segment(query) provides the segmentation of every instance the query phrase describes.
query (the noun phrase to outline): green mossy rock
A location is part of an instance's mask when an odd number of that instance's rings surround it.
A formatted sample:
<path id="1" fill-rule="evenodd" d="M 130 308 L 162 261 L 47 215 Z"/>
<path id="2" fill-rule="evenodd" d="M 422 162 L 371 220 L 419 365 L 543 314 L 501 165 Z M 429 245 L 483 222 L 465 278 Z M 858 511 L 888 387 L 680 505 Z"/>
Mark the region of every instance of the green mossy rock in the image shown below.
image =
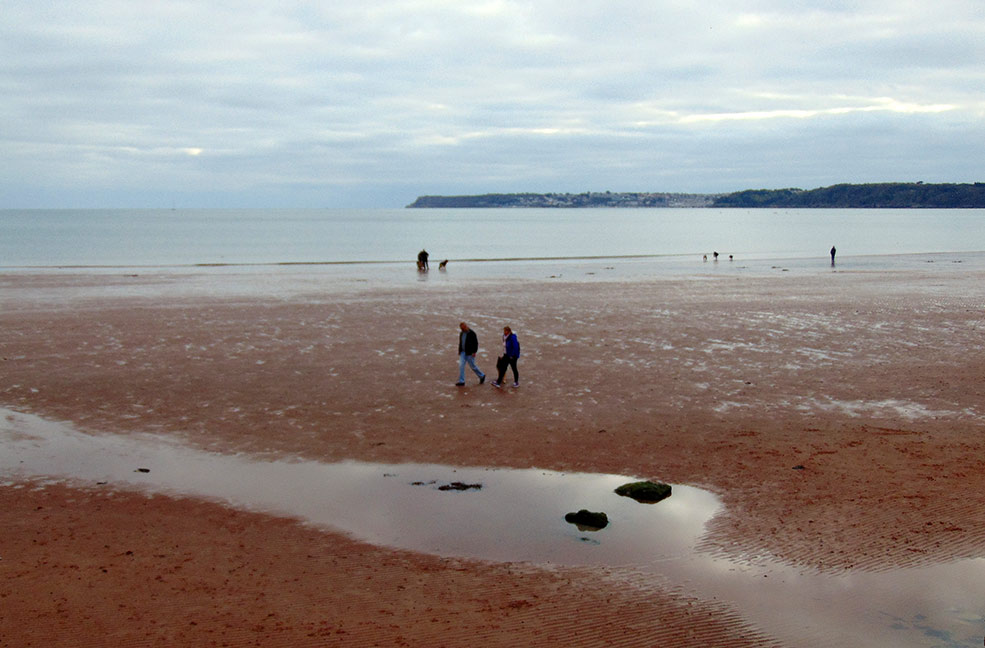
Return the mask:
<path id="1" fill-rule="evenodd" d="M 643 481 L 625 484 L 615 489 L 615 491 L 618 495 L 629 497 L 639 502 L 646 503 L 656 503 L 668 497 L 672 494 L 672 489 L 670 485 L 663 483 L 647 481 Z"/>

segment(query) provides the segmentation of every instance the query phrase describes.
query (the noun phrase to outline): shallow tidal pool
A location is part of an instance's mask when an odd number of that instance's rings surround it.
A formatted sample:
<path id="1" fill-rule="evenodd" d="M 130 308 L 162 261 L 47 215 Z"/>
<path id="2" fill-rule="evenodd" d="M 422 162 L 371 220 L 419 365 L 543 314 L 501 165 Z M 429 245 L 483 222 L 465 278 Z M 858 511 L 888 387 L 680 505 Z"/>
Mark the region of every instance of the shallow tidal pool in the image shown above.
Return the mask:
<path id="1" fill-rule="evenodd" d="M 88 435 L 62 424 L 0 408 L 0 484 L 13 488 L 59 480 L 81 487 L 156 492 L 218 501 L 232 507 L 294 518 L 380 546 L 480 560 L 563 566 L 606 566 L 610 580 L 624 570 L 637 583 L 641 573 L 658 586 L 670 586 L 706 600 L 726 603 L 754 627 L 788 645 L 980 647 L 985 635 L 985 558 L 875 573 L 852 570 L 831 574 L 769 560 L 711 555 L 698 549 L 709 520 L 725 511 L 713 493 L 685 485 L 673 485 L 673 495 L 653 505 L 614 494 L 615 488 L 640 477 L 528 470 L 454 467 L 424 464 L 323 463 L 305 460 L 264 460 L 249 456 L 202 452 L 153 435 Z M 610 523 L 601 530 L 585 530 L 565 521 L 565 514 L 583 509 L 605 512 Z"/>

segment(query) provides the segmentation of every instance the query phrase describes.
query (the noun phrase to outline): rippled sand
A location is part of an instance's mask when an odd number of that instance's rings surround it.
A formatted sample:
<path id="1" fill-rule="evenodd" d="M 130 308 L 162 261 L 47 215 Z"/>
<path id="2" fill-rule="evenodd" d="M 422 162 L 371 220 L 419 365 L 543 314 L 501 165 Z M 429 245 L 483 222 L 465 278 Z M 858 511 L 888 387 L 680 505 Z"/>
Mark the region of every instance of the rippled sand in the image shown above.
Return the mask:
<path id="1" fill-rule="evenodd" d="M 0 276 L 0 405 L 102 435 L 158 434 L 197 449 L 262 457 L 508 467 L 638 475 L 709 489 L 723 501 L 722 512 L 708 523 L 699 550 L 744 570 L 767 562 L 805 573 L 873 575 L 985 558 L 985 429 L 981 345 L 985 272 L 943 259 L 924 268 L 839 267 L 836 272 L 708 272 L 650 280 L 606 280 L 604 263 L 577 276 L 480 279 L 407 280 L 398 285 L 291 270 L 136 276 L 20 273 Z M 103 485 L 4 479 L 0 491 L 4 537 L 0 549 L 0 636 L 7 645 L 334 645 L 599 645 L 601 638 L 625 646 L 852 645 L 835 631 L 793 618 L 766 623 L 747 593 L 713 600 L 692 584 L 640 570 L 483 562 L 380 548 L 294 521 L 189 498 L 138 493 Z M 457 323 L 464 319 L 480 334 L 479 367 L 492 372 L 502 325 L 511 325 L 522 341 L 521 388 L 455 387 Z M 924 627 L 918 616 L 885 621 L 900 628 L 901 644 L 945 631 L 955 641 L 982 641 L 982 617 L 947 621 L 951 627 Z"/>

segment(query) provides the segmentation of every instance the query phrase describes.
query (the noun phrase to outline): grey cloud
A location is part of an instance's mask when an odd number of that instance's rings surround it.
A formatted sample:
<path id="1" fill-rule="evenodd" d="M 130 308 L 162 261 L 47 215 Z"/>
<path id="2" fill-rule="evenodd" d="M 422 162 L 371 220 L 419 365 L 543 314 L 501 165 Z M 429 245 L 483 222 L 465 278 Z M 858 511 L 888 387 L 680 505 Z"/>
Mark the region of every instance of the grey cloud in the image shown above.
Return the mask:
<path id="1" fill-rule="evenodd" d="M 408 202 L 426 192 L 637 190 L 714 191 L 759 186 L 811 186 L 826 182 L 899 179 L 964 180 L 978 158 L 967 142 L 982 141 L 981 60 L 984 25 L 974 1 L 948 0 L 931 8 L 885 2 L 715 2 L 709 5 L 621 0 L 604 3 L 434 1 L 236 4 L 165 2 L 148 5 L 113 1 L 35 3 L 13 0 L 0 29 L 0 155 L 9 162 L 0 173 L 0 204 L 69 205 L 75 201 L 165 195 L 160 185 L 181 186 L 187 200 L 324 205 L 333 200 Z M 950 109 L 921 113 L 931 105 Z"/>

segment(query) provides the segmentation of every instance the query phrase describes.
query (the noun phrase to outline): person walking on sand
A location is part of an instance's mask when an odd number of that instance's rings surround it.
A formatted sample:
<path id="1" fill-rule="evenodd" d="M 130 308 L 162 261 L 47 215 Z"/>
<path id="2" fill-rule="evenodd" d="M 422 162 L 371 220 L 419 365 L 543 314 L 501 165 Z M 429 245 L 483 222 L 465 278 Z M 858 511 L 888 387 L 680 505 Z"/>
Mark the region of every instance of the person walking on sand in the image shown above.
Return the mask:
<path id="1" fill-rule="evenodd" d="M 429 268 L 428 263 L 429 253 L 423 248 L 418 255 L 418 266 L 419 270 L 423 271 L 427 271 Z"/>
<path id="2" fill-rule="evenodd" d="M 830 250 L 831 264 L 833 267 L 835 264 L 835 260 L 836 250 L 835 246 L 832 246 Z"/>
<path id="3" fill-rule="evenodd" d="M 513 387 L 518 387 L 518 376 L 517 361 L 520 355 L 520 347 L 517 336 L 508 325 L 503 330 L 504 354 L 497 360 L 498 378 L 491 384 L 496 387 L 501 387 L 504 376 L 508 367 L 512 369 L 514 380 Z"/>
<path id="4" fill-rule="evenodd" d="M 486 376 L 477 366 L 475 360 L 475 356 L 478 350 L 478 344 L 477 335 L 468 326 L 465 322 L 461 322 L 458 348 L 459 356 L 459 377 L 456 386 L 465 386 L 465 367 L 467 363 L 478 377 L 480 385 L 484 383 Z"/>

